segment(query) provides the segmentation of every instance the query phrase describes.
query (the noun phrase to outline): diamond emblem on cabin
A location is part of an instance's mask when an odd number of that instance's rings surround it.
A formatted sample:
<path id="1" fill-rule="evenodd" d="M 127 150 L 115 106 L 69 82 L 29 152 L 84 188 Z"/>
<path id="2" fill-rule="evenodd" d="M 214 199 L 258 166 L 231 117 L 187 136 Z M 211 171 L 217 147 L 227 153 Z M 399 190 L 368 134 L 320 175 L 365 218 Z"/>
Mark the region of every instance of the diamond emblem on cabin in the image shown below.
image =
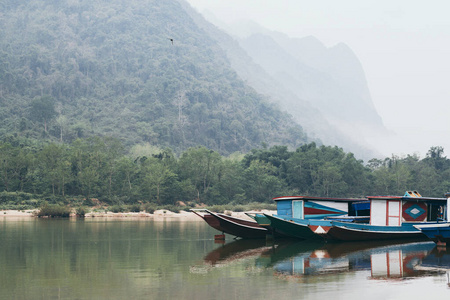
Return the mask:
<path id="1" fill-rule="evenodd" d="M 418 218 L 420 216 L 426 211 L 419 206 L 417 205 L 413 205 L 406 209 L 405 212 L 414 219 Z"/>
<path id="2" fill-rule="evenodd" d="M 415 208 L 410 211 L 410 212 L 415 215 L 416 215 L 421 211 L 416 208 Z"/>

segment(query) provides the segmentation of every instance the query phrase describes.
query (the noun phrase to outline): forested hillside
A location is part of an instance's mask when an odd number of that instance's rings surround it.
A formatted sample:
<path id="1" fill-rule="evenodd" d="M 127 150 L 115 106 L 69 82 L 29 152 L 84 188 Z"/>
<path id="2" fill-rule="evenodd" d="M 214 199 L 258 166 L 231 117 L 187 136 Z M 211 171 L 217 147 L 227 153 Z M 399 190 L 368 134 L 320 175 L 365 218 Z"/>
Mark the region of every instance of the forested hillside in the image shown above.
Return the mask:
<path id="1" fill-rule="evenodd" d="M 126 147 L 144 142 L 163 147 L 170 147 L 178 153 L 193 146 L 202 145 L 223 154 L 239 151 L 246 152 L 264 142 L 269 145 L 284 144 L 294 148 L 306 142 L 307 138 L 301 127 L 245 84 L 235 73 L 223 52 L 213 39 L 195 24 L 178 1 L 135 0 L 125 1 L 79 0 L 43 1 L 4 0 L 0 5 L 0 139 L 7 140 L 11 138 L 54 141 L 69 143 L 78 138 L 94 136 L 111 136 L 119 138 Z"/>

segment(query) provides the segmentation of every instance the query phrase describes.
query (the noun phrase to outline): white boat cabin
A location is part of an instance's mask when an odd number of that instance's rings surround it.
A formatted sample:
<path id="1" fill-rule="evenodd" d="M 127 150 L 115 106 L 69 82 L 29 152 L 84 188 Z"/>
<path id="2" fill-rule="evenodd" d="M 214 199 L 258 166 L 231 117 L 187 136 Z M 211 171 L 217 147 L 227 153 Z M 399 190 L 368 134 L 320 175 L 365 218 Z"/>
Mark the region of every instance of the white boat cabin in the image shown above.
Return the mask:
<path id="1" fill-rule="evenodd" d="M 400 226 L 404 223 L 411 223 L 433 221 L 442 220 L 446 220 L 448 214 L 447 210 L 449 206 L 447 202 L 450 201 L 446 198 L 438 198 L 422 197 L 417 191 L 407 191 L 404 196 L 375 196 L 367 197 L 370 202 L 370 225 L 389 226 Z"/>

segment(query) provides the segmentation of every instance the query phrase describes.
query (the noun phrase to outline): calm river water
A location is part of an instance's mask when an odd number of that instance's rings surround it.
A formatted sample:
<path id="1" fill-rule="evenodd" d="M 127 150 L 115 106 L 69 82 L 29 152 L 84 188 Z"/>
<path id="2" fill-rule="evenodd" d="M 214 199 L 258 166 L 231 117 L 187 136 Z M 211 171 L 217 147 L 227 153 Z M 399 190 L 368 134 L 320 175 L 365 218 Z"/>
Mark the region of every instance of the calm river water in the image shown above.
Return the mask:
<path id="1" fill-rule="evenodd" d="M 253 299 L 428 299 L 449 296 L 450 251 L 438 250 L 433 243 L 408 243 L 392 245 L 367 243 L 326 244 L 306 242 L 267 241 L 249 241 L 228 239 L 223 245 L 213 241 L 216 231 L 203 222 L 136 220 L 110 220 L 97 218 L 82 220 L 48 220 L 28 218 L 12 220 L 0 217 L 0 299 Z"/>

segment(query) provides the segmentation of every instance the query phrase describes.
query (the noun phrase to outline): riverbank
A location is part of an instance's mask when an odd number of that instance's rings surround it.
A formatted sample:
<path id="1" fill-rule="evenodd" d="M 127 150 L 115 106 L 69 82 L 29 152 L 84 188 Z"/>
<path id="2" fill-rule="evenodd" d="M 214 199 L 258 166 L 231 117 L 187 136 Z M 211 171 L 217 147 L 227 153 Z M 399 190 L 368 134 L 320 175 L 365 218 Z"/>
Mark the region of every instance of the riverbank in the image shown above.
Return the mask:
<path id="1" fill-rule="evenodd" d="M 176 213 L 166 210 L 156 210 L 153 214 L 142 212 L 137 213 L 133 212 L 116 213 L 110 212 L 92 212 L 86 213 L 85 218 L 147 218 L 157 220 L 175 220 L 198 221 L 204 221 L 199 217 L 192 212 L 182 211 Z M 34 218 L 37 210 L 27 210 L 23 211 L 15 210 L 0 210 L 0 218 L 6 219 L 11 218 Z M 234 217 L 246 219 L 252 219 L 243 212 L 231 212 L 227 211 L 227 213 Z M 261 213 L 274 214 L 276 211 L 266 210 L 259 210 L 257 211 L 251 211 L 254 212 Z M 74 213 L 71 217 L 75 217 Z"/>

